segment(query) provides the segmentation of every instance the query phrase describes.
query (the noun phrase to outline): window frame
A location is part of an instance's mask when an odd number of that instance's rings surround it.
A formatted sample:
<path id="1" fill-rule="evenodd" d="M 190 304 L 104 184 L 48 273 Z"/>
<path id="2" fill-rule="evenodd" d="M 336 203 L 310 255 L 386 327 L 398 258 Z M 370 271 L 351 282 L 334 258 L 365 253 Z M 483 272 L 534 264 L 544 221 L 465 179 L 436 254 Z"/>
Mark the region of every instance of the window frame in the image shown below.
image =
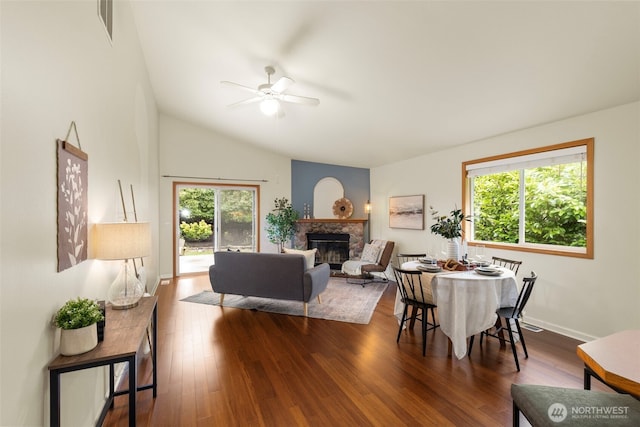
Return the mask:
<path id="1" fill-rule="evenodd" d="M 520 157 L 539 153 L 548 152 L 585 145 L 587 166 L 586 171 L 587 182 L 586 225 L 586 247 L 582 248 L 558 247 L 560 246 L 528 243 L 507 243 L 473 240 L 467 242 L 469 246 L 483 245 L 488 248 L 502 249 L 523 252 L 528 252 L 590 259 L 594 258 L 594 170 L 594 138 L 588 138 L 542 147 L 498 155 L 462 162 L 462 204 L 464 212 L 472 212 L 471 205 L 471 179 L 467 175 L 467 166 L 475 164 Z M 471 232 L 471 224 L 464 221 L 463 226 L 464 234 L 469 236 Z"/>

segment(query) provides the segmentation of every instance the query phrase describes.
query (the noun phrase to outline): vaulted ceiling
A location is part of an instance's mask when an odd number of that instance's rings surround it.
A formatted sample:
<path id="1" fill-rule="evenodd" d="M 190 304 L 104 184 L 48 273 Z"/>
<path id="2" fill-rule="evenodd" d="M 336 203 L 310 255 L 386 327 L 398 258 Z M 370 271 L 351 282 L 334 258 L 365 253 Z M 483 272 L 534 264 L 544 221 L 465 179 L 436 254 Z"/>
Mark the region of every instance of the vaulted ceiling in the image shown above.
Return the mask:
<path id="1" fill-rule="evenodd" d="M 360 167 L 373 167 L 496 135 L 635 101 L 640 100 L 640 2 L 407 1 L 142 1 L 133 0 L 132 6 L 153 88 L 161 112 L 192 122 L 229 138 L 278 152 L 294 159 Z M 260 113 L 258 103 L 230 109 L 227 105 L 251 97 L 250 93 L 220 84 L 224 79 L 254 88 L 267 81 L 263 68 L 271 64 L 276 70 L 272 82 L 285 75 L 295 80 L 288 93 L 321 99 L 318 107 L 285 103 L 283 119 L 269 118 Z"/>

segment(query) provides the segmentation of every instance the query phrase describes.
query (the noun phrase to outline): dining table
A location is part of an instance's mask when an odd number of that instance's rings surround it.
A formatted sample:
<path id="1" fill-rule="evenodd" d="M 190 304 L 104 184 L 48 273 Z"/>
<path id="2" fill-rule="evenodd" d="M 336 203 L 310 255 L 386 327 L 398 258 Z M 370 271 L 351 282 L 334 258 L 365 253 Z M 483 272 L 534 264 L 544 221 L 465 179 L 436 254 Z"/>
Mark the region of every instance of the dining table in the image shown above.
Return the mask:
<path id="1" fill-rule="evenodd" d="M 496 309 L 503 307 L 513 307 L 517 301 L 518 295 L 516 276 L 514 272 L 509 269 L 493 266 L 500 270 L 493 275 L 482 275 L 473 268 L 463 271 L 450 271 L 428 272 L 423 270 L 421 261 L 409 261 L 401 264 L 401 269 L 422 271 L 423 278 L 422 282 L 426 295 L 431 295 L 434 302 L 437 306 L 438 320 L 441 330 L 450 340 L 454 353 L 459 360 L 467 356 L 467 338 L 477 334 L 490 328 L 496 323 L 497 318 Z M 404 305 L 397 291 L 394 315 L 401 318 Z"/>

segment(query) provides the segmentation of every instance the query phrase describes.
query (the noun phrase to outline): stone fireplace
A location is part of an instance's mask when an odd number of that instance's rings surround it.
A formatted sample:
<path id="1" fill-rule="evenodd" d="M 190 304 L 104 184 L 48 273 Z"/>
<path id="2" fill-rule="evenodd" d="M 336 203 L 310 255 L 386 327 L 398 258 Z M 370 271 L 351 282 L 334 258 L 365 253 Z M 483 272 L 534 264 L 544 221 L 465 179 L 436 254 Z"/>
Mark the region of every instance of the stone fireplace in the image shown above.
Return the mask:
<path id="1" fill-rule="evenodd" d="M 320 262 L 328 262 L 332 269 L 339 269 L 342 263 L 341 259 L 350 259 L 360 257 L 364 246 L 364 226 L 367 220 L 365 219 L 302 219 L 298 221 L 297 230 L 294 237 L 294 246 L 298 249 L 305 249 L 317 247 L 319 256 L 315 259 Z M 317 242 L 310 245 L 308 238 L 311 235 L 329 235 L 325 240 L 330 240 L 332 244 L 338 241 L 343 241 L 344 248 L 340 260 L 337 258 L 341 251 L 334 248 L 327 248 L 327 243 Z M 329 249 L 331 252 L 325 254 L 321 254 L 321 250 Z"/>

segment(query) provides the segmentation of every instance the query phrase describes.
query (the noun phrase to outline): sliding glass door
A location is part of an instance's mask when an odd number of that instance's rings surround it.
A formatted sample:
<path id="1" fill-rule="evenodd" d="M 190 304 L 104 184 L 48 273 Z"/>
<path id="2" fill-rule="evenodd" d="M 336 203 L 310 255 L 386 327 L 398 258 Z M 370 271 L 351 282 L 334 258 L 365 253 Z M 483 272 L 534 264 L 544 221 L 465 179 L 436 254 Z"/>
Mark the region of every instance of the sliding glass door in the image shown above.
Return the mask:
<path id="1" fill-rule="evenodd" d="M 213 255 L 214 251 L 227 250 L 246 252 L 257 251 L 258 243 L 257 238 L 258 186 L 246 186 L 193 183 L 174 183 L 175 216 L 176 220 L 176 275 L 206 272 L 210 265 L 214 263 Z"/>

